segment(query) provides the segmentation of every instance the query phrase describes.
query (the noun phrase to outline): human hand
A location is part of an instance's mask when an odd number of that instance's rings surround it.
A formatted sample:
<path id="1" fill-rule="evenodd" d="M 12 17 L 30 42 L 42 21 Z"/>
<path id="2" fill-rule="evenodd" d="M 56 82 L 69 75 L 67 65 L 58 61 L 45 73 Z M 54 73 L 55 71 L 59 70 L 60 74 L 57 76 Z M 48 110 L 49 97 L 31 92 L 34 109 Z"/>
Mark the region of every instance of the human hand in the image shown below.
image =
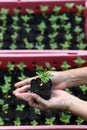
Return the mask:
<path id="1" fill-rule="evenodd" d="M 67 86 L 67 79 L 66 81 L 67 77 L 66 74 L 64 72 L 50 71 L 48 72 L 51 73 L 53 76 L 51 82 L 52 80 L 52 89 L 58 89 L 56 90 L 61 89 L 65 89 Z M 26 86 L 25 89 L 27 86 L 28 84 L 28 90 L 30 88 L 30 84 L 32 79 L 36 78 L 38 76 L 34 76 L 36 77 L 29 78 L 25 80 L 17 82 L 16 84 L 15 82 L 15 87 L 18 87 L 16 88 L 21 87 L 22 87 Z"/>
<path id="2" fill-rule="evenodd" d="M 45 110 L 49 109 L 52 110 L 50 109 L 64 110 L 68 110 L 68 108 L 70 104 L 72 97 L 73 96 L 68 93 L 62 90 L 52 90 L 51 97 L 49 100 L 45 100 L 38 95 L 34 93 L 29 92 L 25 92 L 27 91 L 27 86 L 25 90 L 25 87 L 21 87 L 23 88 L 18 88 L 15 92 L 14 90 L 14 95 L 15 95 L 19 98 L 20 98 L 25 101 L 28 102 L 29 105 L 33 107 L 40 108 L 38 109 Z"/>

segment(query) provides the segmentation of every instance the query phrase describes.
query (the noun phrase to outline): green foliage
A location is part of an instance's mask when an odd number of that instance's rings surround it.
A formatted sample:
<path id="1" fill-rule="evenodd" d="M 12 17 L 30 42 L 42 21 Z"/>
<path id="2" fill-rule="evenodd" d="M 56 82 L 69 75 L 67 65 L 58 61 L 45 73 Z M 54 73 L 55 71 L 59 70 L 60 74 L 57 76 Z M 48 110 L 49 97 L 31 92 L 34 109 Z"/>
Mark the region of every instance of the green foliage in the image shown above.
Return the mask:
<path id="1" fill-rule="evenodd" d="M 0 126 L 3 126 L 4 125 L 4 121 L 2 117 L 0 117 Z"/>
<path id="2" fill-rule="evenodd" d="M 79 126 L 80 125 L 84 122 L 84 119 L 80 117 L 77 117 L 76 122 Z"/>
<path id="3" fill-rule="evenodd" d="M 35 120 L 34 120 L 30 122 L 31 125 L 36 126 L 38 125 L 38 122 Z"/>
<path id="4" fill-rule="evenodd" d="M 79 56 L 73 61 L 77 64 L 77 67 L 82 67 L 82 65 L 87 61 L 85 60 Z"/>
<path id="5" fill-rule="evenodd" d="M 14 125 L 17 126 L 21 125 L 21 120 L 18 116 L 14 121 Z"/>
<path id="6" fill-rule="evenodd" d="M 72 11 L 70 10 L 74 7 L 75 3 L 71 3 L 67 2 L 68 3 L 65 3 L 66 8 L 67 6 L 68 11 Z"/>
<path id="7" fill-rule="evenodd" d="M 34 108 L 34 110 L 35 114 L 40 115 L 41 113 L 40 109 L 36 108 Z"/>
<path id="8" fill-rule="evenodd" d="M 71 115 L 66 113 L 62 112 L 62 114 L 60 118 L 61 119 L 59 120 L 65 124 L 71 123 L 70 122 Z"/>
<path id="9" fill-rule="evenodd" d="M 23 62 L 19 62 L 21 63 L 17 64 L 17 66 L 20 71 L 25 71 L 23 70 L 27 67 Z"/>
<path id="10" fill-rule="evenodd" d="M 15 68 L 15 64 L 14 64 L 9 61 L 7 65 L 7 68 L 10 72 L 14 70 Z"/>
<path id="11" fill-rule="evenodd" d="M 23 104 L 19 105 L 17 105 L 16 108 L 16 110 L 21 111 L 23 111 L 25 107 L 25 105 Z"/>
<path id="12" fill-rule="evenodd" d="M 22 81 L 28 78 L 27 76 L 22 73 L 24 72 L 21 72 L 21 75 L 17 78 L 21 81 Z"/>
<path id="13" fill-rule="evenodd" d="M 55 14 L 59 14 L 59 13 L 61 10 L 61 6 L 57 6 L 55 5 L 53 9 L 53 11 Z"/>
<path id="14" fill-rule="evenodd" d="M 66 62 L 68 61 L 64 61 L 61 66 L 61 68 L 64 72 L 64 70 L 68 70 L 71 66 Z"/>
<path id="15" fill-rule="evenodd" d="M 81 89 L 84 95 L 85 94 L 87 93 L 87 86 L 86 85 L 82 85 L 78 87 L 82 88 Z"/>
<path id="16" fill-rule="evenodd" d="M 40 78 L 42 83 L 47 83 L 52 78 L 52 75 L 47 71 L 47 69 L 44 69 L 43 67 L 39 67 L 38 65 L 36 69 L 36 74 L 37 74 L 37 76 Z M 41 68 L 39 69 L 39 68 Z M 39 67 L 39 68 L 38 67 Z"/>
<path id="17" fill-rule="evenodd" d="M 45 124 L 48 125 L 53 125 L 54 121 L 55 121 L 56 117 L 52 117 L 50 118 L 46 118 Z"/>

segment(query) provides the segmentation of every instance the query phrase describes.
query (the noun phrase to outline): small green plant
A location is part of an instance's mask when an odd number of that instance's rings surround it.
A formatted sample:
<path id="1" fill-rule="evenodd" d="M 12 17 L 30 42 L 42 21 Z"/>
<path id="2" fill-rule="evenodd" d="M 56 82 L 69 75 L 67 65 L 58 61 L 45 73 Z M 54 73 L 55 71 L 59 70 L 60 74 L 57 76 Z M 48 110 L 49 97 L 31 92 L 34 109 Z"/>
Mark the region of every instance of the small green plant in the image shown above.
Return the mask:
<path id="1" fill-rule="evenodd" d="M 22 73 L 24 72 L 21 72 L 21 75 L 17 78 L 21 81 L 22 81 L 26 79 L 27 78 L 29 78 L 27 76 Z"/>
<path id="2" fill-rule="evenodd" d="M 4 113 L 8 113 L 9 105 L 10 104 L 3 104 L 2 109 L 2 110 Z"/>
<path id="3" fill-rule="evenodd" d="M 85 50 L 87 46 L 86 43 L 83 43 L 81 42 L 77 44 L 78 49 L 81 50 Z"/>
<path id="4" fill-rule="evenodd" d="M 46 24 L 43 20 L 40 24 L 39 22 L 39 26 L 38 24 L 37 26 L 42 36 L 44 33 L 46 28 Z"/>
<path id="5" fill-rule="evenodd" d="M 2 117 L 0 117 L 0 126 L 3 126 L 4 125 L 4 121 Z"/>
<path id="6" fill-rule="evenodd" d="M 47 10 L 48 12 L 49 6 L 47 5 L 40 5 L 40 9 L 43 16 L 46 16 Z"/>
<path id="7" fill-rule="evenodd" d="M 77 34 L 75 35 L 79 35 L 82 31 L 81 27 L 78 25 L 74 28 L 74 32 Z"/>
<path id="8" fill-rule="evenodd" d="M 77 125 L 81 125 L 84 121 L 84 119 L 80 117 L 79 116 L 76 120 Z"/>
<path id="9" fill-rule="evenodd" d="M 67 22 L 69 18 L 68 17 L 64 12 L 63 14 L 59 16 L 59 20 L 60 20 L 62 24 L 63 22 L 63 24 Z"/>
<path id="10" fill-rule="evenodd" d="M 68 61 L 64 61 L 61 66 L 61 70 L 68 70 L 71 66 L 66 62 Z"/>
<path id="11" fill-rule="evenodd" d="M 7 70 L 8 68 L 9 72 L 12 72 L 15 68 L 15 64 L 14 64 L 10 62 L 8 62 L 7 66 Z"/>
<path id="12" fill-rule="evenodd" d="M 61 10 L 61 6 L 56 6 L 56 4 L 53 8 L 53 10 L 54 14 L 58 15 L 59 14 Z"/>
<path id="13" fill-rule="evenodd" d="M 40 78 L 42 83 L 47 83 L 52 77 L 52 76 L 47 70 L 47 69 L 42 68 L 44 67 L 39 67 L 37 64 L 36 73 L 39 78 Z"/>
<path id="14" fill-rule="evenodd" d="M 26 25 L 27 25 L 29 20 L 32 18 L 27 15 L 22 15 L 21 18 L 23 20 L 23 24 Z"/>
<path id="15" fill-rule="evenodd" d="M 26 8 L 26 14 L 27 12 L 28 16 L 31 16 L 34 12 L 34 10 L 29 8 Z"/>
<path id="16" fill-rule="evenodd" d="M 57 37 L 58 33 L 59 32 L 55 32 L 48 34 L 48 37 L 50 41 L 50 43 L 54 42 L 56 37 Z"/>
<path id="17" fill-rule="evenodd" d="M 78 25 L 82 20 L 82 17 L 77 15 L 75 17 L 75 21 Z"/>
<path id="18" fill-rule="evenodd" d="M 21 125 L 21 120 L 18 116 L 14 121 L 14 125 L 17 126 Z"/>
<path id="19" fill-rule="evenodd" d="M 77 64 L 77 67 L 82 67 L 82 66 L 86 61 L 82 58 L 79 56 L 76 58 L 77 59 L 73 61 Z"/>
<path id="20" fill-rule="evenodd" d="M 12 50 L 15 50 L 17 47 L 17 45 L 13 43 L 12 43 L 9 48 Z"/>
<path id="21" fill-rule="evenodd" d="M 20 62 L 20 63 L 15 66 L 17 66 L 19 70 L 23 72 L 24 70 L 27 66 L 22 62 Z"/>
<path id="22" fill-rule="evenodd" d="M 61 43 L 61 46 L 63 50 L 68 50 L 70 47 L 70 43 L 67 41 L 63 42 L 65 43 Z"/>
<path id="23" fill-rule="evenodd" d="M 16 110 L 19 111 L 23 111 L 25 107 L 25 105 L 23 104 L 19 105 L 17 105 Z"/>
<path id="24" fill-rule="evenodd" d="M 59 25 L 55 23 L 56 24 L 52 24 L 52 26 L 51 26 L 54 32 L 59 31 L 57 30 L 61 27 Z"/>
<path id="25" fill-rule="evenodd" d="M 14 14 L 16 16 L 18 16 L 20 14 L 20 10 L 17 8 L 13 8 Z"/>
<path id="26" fill-rule="evenodd" d="M 42 44 L 44 37 L 45 36 L 40 35 L 36 37 L 36 40 L 39 45 Z"/>
<path id="27" fill-rule="evenodd" d="M 46 118 L 45 124 L 48 125 L 53 125 L 54 121 L 55 121 L 56 117 L 52 117 L 50 118 Z"/>
<path id="28" fill-rule="evenodd" d="M 47 70 L 54 71 L 56 70 L 56 67 L 50 66 L 52 65 L 48 62 L 45 63 Z"/>
<path id="29" fill-rule="evenodd" d="M 40 115 L 41 113 L 40 109 L 36 108 L 34 108 L 34 110 L 35 114 Z"/>
<path id="30" fill-rule="evenodd" d="M 30 122 L 31 125 L 36 126 L 38 125 L 38 122 L 35 120 L 34 120 Z"/>
<path id="31" fill-rule="evenodd" d="M 66 9 L 67 7 L 68 12 L 70 12 L 74 6 L 75 4 L 76 3 L 71 3 L 67 2 L 65 5 Z"/>
<path id="32" fill-rule="evenodd" d="M 86 94 L 87 92 L 87 86 L 86 85 L 83 85 L 79 86 L 81 89 L 83 94 Z"/>
<path id="33" fill-rule="evenodd" d="M 52 50 L 58 49 L 58 44 L 55 42 L 51 43 L 50 44 L 51 51 Z"/>
<path id="34" fill-rule="evenodd" d="M 51 15 L 48 20 L 50 21 L 51 25 L 57 24 L 56 23 L 59 17 L 54 15 Z"/>
<path id="35" fill-rule="evenodd" d="M 32 49 L 33 47 L 33 43 L 30 43 L 27 38 L 24 38 L 23 40 L 27 49 Z"/>
<path id="36" fill-rule="evenodd" d="M 60 118 L 60 121 L 64 123 L 65 124 L 71 123 L 70 122 L 71 115 L 67 113 L 62 112 L 62 114 Z"/>
<path id="37" fill-rule="evenodd" d="M 77 10 L 77 14 L 79 15 L 83 15 L 82 14 L 85 8 L 83 5 L 76 5 Z"/>

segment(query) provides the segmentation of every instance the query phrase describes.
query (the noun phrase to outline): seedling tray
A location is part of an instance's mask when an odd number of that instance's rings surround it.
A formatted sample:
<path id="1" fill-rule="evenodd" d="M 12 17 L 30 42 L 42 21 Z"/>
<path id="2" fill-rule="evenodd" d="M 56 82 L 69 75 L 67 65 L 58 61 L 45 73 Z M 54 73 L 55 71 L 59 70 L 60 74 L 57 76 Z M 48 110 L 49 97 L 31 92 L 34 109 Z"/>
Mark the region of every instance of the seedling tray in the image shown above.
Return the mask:
<path id="1" fill-rule="evenodd" d="M 67 0 L 68 1 L 64 0 L 46 0 L 48 1 L 44 0 L 43 1 L 39 0 L 16 0 L 10 1 L 12 0 L 7 0 L 3 1 L 1 0 L 0 3 L 0 8 L 10 9 L 9 10 L 9 14 L 13 16 L 14 14 L 14 8 L 18 9 L 22 15 L 25 15 L 26 13 L 26 8 L 32 9 L 34 11 L 34 15 L 42 14 L 41 13 L 40 5 L 41 7 L 41 5 L 46 6 L 46 5 L 50 7 L 49 8 L 47 12 L 47 15 L 51 13 L 52 13 L 54 6 L 60 6 L 61 8 L 60 14 L 61 12 L 61 14 L 66 12 L 68 11 L 66 7 L 65 8 L 65 3 L 74 3 L 76 5 L 80 5 L 84 6 L 84 11 L 82 12 L 82 16 L 84 20 L 84 25 L 83 23 L 82 30 L 84 31 L 85 35 L 85 37 L 83 41 L 85 43 L 87 43 L 87 7 L 86 0 L 71 0 L 73 1 Z M 40 32 L 36 31 L 36 27 L 35 26 L 34 28 L 32 24 L 33 29 L 31 29 L 35 32 L 33 33 L 29 33 L 27 39 L 28 37 L 28 42 L 34 45 L 34 47 L 26 48 L 25 49 L 25 44 L 23 40 L 25 38 L 26 38 L 27 33 L 26 35 L 25 31 L 24 34 L 20 34 L 21 31 L 21 33 L 23 32 L 25 27 L 20 30 L 18 34 L 19 34 L 18 39 L 16 44 L 18 48 L 16 49 L 19 50 L 19 51 L 23 49 L 30 51 L 32 49 L 36 50 L 35 49 L 39 51 L 40 49 L 42 50 L 46 49 L 48 50 L 50 49 L 52 50 L 54 46 L 51 48 L 50 47 L 51 45 L 49 45 L 49 37 L 51 37 L 47 35 L 51 33 L 48 33 L 48 31 L 43 34 L 43 37 L 44 35 L 46 39 L 45 40 L 44 39 L 42 44 L 46 44 L 45 45 L 44 49 L 40 46 L 41 48 L 36 47 L 38 46 L 38 40 L 37 42 L 36 37 L 40 35 Z M 13 47 L 9 48 L 9 47 L 13 42 L 10 35 L 8 34 L 10 33 L 11 35 L 15 33 L 12 32 L 8 32 L 9 29 L 7 29 L 6 35 L 3 35 L 6 37 L 3 39 L 8 38 L 6 39 L 11 39 L 8 41 L 4 40 L 4 41 L 4 43 L 3 43 L 5 47 L 1 47 L 3 48 L 0 50 L 4 50 L 3 49 L 8 51 L 8 50 L 12 49 L 13 50 L 17 48 Z M 54 49 L 55 51 L 56 49 L 61 50 L 65 48 L 61 48 L 61 44 L 60 46 L 59 43 L 59 42 L 64 43 L 65 39 L 64 40 L 63 37 L 59 36 L 60 40 L 59 41 L 56 36 L 56 41 L 58 46 L 59 45 L 59 47 Z M 76 41 L 74 41 L 72 47 L 67 49 L 72 50 L 78 50 L 78 47 L 74 48 L 75 45 L 76 47 Z M 77 12 L 77 11 L 76 7 L 73 7 L 72 12 L 74 12 L 75 15 Z M 12 28 L 12 22 L 9 27 L 9 28 L 11 27 L 11 30 L 11 31 L 15 30 Z M 52 28 L 50 32 L 53 33 Z M 51 44 L 54 42 L 55 41 L 51 41 Z M 73 39 L 75 39 L 75 36 L 73 36 Z M 40 24 L 40 22 L 37 23 Z M 49 28 L 51 28 L 50 25 Z M 59 31 L 60 30 L 56 31 L 59 32 Z M 87 48 L 87 47 L 85 48 L 86 50 Z M 71 27 L 74 28 L 76 27 Z M 25 37 L 22 36 L 24 36 L 25 34 Z M 63 40 L 62 42 L 62 38 Z M 36 20 L 35 21 L 36 23 Z M 26 43 L 26 40 L 25 41 Z"/>
<path id="2" fill-rule="evenodd" d="M 60 53 L 60 51 L 56 53 L 35 53 L 37 54 L 29 53 L 7 53 L 9 54 L 3 53 L 5 54 L 1 53 L 0 54 L 0 70 L 2 70 L 6 69 L 8 62 L 10 62 L 15 65 L 20 63 L 21 62 L 25 63 L 28 66 L 26 67 L 32 71 L 35 70 L 36 65 L 40 65 L 44 67 L 46 67 L 45 64 L 45 62 L 49 62 L 51 66 L 55 66 L 59 71 L 61 64 L 65 61 L 71 65 L 71 68 L 75 68 L 77 66 L 75 62 L 72 62 L 78 57 L 80 57 L 86 61 L 82 66 L 87 66 L 87 52 L 85 51 L 81 52 L 83 51 L 78 51 L 78 53 L 72 53 L 72 54 L 69 52 L 65 52 L 67 51 Z M 50 125 L 43 125 L 33 126 L 29 125 L 23 126 L 25 125 L 17 126 L 12 126 L 14 125 L 9 126 L 5 125 L 7 126 L 0 126 L 0 130 L 85 130 L 87 129 L 87 125 L 52 125 L 54 126 Z"/>

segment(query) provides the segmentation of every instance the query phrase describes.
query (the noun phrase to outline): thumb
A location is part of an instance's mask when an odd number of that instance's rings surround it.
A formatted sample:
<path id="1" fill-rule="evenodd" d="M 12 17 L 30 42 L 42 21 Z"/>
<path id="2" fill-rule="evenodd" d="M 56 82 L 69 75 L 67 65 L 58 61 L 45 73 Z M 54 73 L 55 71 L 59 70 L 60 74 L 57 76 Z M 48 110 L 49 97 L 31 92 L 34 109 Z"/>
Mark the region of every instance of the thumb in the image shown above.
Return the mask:
<path id="1" fill-rule="evenodd" d="M 34 107 L 38 108 L 42 110 L 45 110 L 48 103 L 48 101 L 42 98 L 38 95 L 34 93 L 31 93 L 31 98 L 29 102 L 29 104 L 33 107 Z"/>

